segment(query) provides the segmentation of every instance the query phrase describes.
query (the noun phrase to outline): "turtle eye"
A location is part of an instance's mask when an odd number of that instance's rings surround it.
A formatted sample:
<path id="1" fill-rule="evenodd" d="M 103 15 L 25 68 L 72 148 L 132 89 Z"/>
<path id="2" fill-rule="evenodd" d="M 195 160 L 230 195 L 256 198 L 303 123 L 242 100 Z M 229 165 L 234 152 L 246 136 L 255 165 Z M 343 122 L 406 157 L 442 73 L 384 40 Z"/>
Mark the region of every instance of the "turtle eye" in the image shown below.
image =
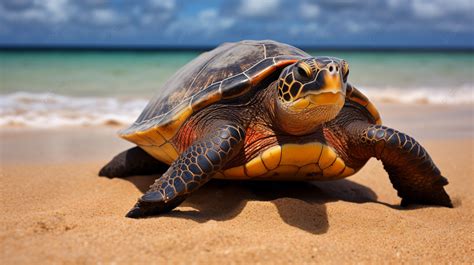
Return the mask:
<path id="1" fill-rule="evenodd" d="M 349 69 L 346 69 L 348 70 L 344 72 L 343 75 L 343 82 L 346 83 L 347 81 L 348 75 L 349 73 Z"/>
<path id="2" fill-rule="evenodd" d="M 343 82 L 347 82 L 347 80 L 349 72 L 349 66 L 347 62 L 345 61 L 343 61 L 342 64 L 342 70 L 343 78 Z"/>
<path id="3" fill-rule="evenodd" d="M 303 63 L 299 63 L 296 68 L 298 75 L 306 79 L 311 77 L 311 71 L 310 67 Z"/>

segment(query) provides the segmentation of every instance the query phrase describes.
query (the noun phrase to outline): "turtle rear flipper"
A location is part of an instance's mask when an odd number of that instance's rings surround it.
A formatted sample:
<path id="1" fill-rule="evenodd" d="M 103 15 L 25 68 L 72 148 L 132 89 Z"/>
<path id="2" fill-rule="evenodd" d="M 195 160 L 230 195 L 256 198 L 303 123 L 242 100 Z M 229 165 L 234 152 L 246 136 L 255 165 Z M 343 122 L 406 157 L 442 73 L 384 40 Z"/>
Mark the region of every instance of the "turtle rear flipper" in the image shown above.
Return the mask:
<path id="1" fill-rule="evenodd" d="M 452 208 L 453 206 L 449 196 L 443 187 L 448 184 L 447 179 L 441 175 L 439 170 L 423 147 L 413 138 L 399 131 L 380 125 L 371 125 L 362 132 L 362 140 L 367 145 L 373 156 L 382 161 L 385 169 L 388 173 L 391 181 L 398 194 L 402 199 L 401 206 L 405 207 L 411 204 L 417 204 L 438 205 Z"/>
<path id="2" fill-rule="evenodd" d="M 117 177 L 125 177 L 137 175 L 148 175 L 162 173 L 166 171 L 169 166 L 162 162 L 157 160 L 142 149 L 138 147 L 135 147 L 122 152 L 116 156 L 99 171 L 99 176 L 105 176 L 110 178 Z"/>

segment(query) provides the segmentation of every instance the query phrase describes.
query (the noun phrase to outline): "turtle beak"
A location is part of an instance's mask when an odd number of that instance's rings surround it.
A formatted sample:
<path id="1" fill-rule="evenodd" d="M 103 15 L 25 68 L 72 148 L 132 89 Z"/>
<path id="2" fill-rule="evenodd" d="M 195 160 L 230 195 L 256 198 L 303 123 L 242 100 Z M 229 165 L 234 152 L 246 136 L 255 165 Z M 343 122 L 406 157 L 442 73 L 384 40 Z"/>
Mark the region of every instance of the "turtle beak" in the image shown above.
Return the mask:
<path id="1" fill-rule="evenodd" d="M 341 70 L 339 65 L 335 63 L 331 62 L 321 69 L 318 73 L 314 87 L 309 85 L 307 90 L 308 94 L 317 94 L 330 93 L 335 94 L 340 93 L 345 95 L 345 87 L 342 78 Z"/>
<path id="2" fill-rule="evenodd" d="M 301 98 L 301 102 L 295 102 L 297 107 L 306 105 L 306 107 L 326 105 L 343 105 L 345 100 L 345 84 L 342 79 L 341 70 L 339 64 L 332 62 L 323 67 L 318 71 L 316 79 L 314 83 L 306 85 L 303 91 L 304 92 Z M 309 105 L 303 104 L 305 101 L 309 102 Z"/>

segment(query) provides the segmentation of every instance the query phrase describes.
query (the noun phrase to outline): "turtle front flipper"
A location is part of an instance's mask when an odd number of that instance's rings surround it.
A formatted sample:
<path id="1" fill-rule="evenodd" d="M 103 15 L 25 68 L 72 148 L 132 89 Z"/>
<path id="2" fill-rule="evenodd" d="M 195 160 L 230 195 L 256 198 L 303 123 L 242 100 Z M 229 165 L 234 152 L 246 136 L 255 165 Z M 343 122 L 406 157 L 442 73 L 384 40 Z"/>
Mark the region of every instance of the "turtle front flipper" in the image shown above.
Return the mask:
<path id="1" fill-rule="evenodd" d="M 109 178 L 118 177 L 125 177 L 137 175 L 148 175 L 160 173 L 164 172 L 168 167 L 168 165 L 156 159 L 139 147 L 134 147 L 122 152 L 116 156 L 99 171 L 99 176 L 105 176 Z"/>
<path id="2" fill-rule="evenodd" d="M 367 148 L 369 155 L 381 160 L 395 189 L 398 191 L 398 195 L 402 198 L 401 205 L 405 207 L 411 204 L 422 204 L 437 205 L 449 207 L 453 207 L 451 200 L 443 187 L 448 184 L 447 179 L 441 175 L 439 170 L 423 147 L 413 138 L 399 131 L 380 125 L 370 125 L 362 131 L 361 139 L 363 143 Z"/>
<path id="3" fill-rule="evenodd" d="M 206 136 L 198 140 L 185 151 L 174 161 L 166 172 L 151 185 L 149 190 L 140 198 L 134 207 L 130 210 L 126 216 L 132 218 L 137 218 L 169 212 L 180 204 L 189 194 L 197 189 L 211 179 L 214 174 L 224 166 L 226 162 L 242 148 L 245 132 L 241 126 L 227 124 L 210 131 Z"/>

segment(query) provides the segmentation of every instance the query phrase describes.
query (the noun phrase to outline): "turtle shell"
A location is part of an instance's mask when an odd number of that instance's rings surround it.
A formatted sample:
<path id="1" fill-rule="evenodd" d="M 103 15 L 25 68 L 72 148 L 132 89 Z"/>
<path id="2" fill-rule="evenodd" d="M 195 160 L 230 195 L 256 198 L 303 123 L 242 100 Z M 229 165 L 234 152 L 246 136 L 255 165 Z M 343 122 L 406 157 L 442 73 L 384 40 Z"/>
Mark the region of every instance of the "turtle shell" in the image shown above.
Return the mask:
<path id="1" fill-rule="evenodd" d="M 262 41 L 245 41 L 223 44 L 213 50 L 202 54 L 179 70 L 165 83 L 160 91 L 148 104 L 135 122 L 129 127 L 119 132 L 121 137 L 136 144 L 156 158 L 169 164 L 177 158 L 179 152 L 172 140 L 181 127 L 192 114 L 214 103 L 227 99 L 237 98 L 248 93 L 253 89 L 257 89 L 260 82 L 274 72 L 300 60 L 312 56 L 297 48 L 289 45 L 268 40 Z M 380 118 L 376 109 L 365 96 L 356 89 L 349 88 L 348 98 L 364 106 L 372 115 L 379 124 Z"/>
<path id="2" fill-rule="evenodd" d="M 272 41 L 244 41 L 233 43 L 225 43 L 210 51 L 202 54 L 176 72 L 164 85 L 157 95 L 150 101 L 136 121 L 128 128 L 119 132 L 120 136 L 137 144 L 142 147 L 150 146 L 161 146 L 170 142 L 181 126 L 194 112 L 221 100 L 235 98 L 250 92 L 262 80 L 278 70 L 303 58 L 311 57 L 307 53 L 292 46 Z M 170 147 L 171 157 L 175 158 L 176 148 Z"/>

